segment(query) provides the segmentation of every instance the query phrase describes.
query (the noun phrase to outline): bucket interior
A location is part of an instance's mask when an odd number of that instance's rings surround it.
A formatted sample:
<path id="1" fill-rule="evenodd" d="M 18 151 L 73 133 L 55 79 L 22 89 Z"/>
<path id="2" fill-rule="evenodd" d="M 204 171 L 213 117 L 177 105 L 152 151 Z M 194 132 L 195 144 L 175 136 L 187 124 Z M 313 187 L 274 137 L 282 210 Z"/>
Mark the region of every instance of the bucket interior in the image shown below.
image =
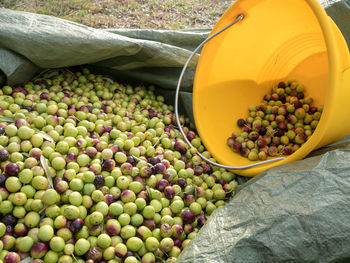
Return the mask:
<path id="1" fill-rule="evenodd" d="M 232 22 L 238 14 L 243 13 L 245 18 L 208 42 L 203 48 L 196 71 L 193 95 L 193 107 L 196 126 L 205 146 L 219 162 L 228 165 L 245 165 L 253 163 L 231 150 L 226 144 L 227 139 L 232 133 L 240 130 L 235 122 L 240 118 L 248 118 L 248 106 L 253 105 L 259 105 L 263 100 L 263 96 L 282 80 L 294 79 L 305 86 L 306 91 L 305 95 L 313 98 L 315 106 L 323 106 L 326 100 L 328 84 L 328 58 L 326 45 L 319 21 L 307 1 L 297 0 L 245 0 L 236 2 L 220 19 L 213 32 Z"/>

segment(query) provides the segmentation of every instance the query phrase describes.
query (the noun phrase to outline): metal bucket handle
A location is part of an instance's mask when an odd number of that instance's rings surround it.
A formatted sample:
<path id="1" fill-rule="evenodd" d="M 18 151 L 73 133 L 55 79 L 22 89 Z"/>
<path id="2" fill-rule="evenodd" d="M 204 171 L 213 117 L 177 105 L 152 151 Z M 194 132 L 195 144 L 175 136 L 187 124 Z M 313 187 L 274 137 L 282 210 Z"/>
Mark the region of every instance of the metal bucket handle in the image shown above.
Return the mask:
<path id="1" fill-rule="evenodd" d="M 178 127 L 185 141 L 191 148 L 195 148 L 190 142 L 187 138 L 184 132 L 179 118 L 178 107 L 179 93 L 183 77 L 188 65 L 192 59 L 198 52 L 203 46 L 205 44 L 210 40 L 235 24 L 240 21 L 244 19 L 244 14 L 239 14 L 234 21 L 217 32 L 210 36 L 201 43 L 192 53 L 186 62 L 183 68 L 179 78 L 176 90 L 175 97 L 175 106 L 174 108 L 176 120 Z M 221 168 L 237 170 L 241 170 L 261 165 L 285 159 L 285 157 L 280 157 L 255 163 L 249 165 L 241 166 L 231 166 L 220 164 L 210 160 L 197 151 L 196 154 L 204 160 L 212 165 L 217 166 Z"/>

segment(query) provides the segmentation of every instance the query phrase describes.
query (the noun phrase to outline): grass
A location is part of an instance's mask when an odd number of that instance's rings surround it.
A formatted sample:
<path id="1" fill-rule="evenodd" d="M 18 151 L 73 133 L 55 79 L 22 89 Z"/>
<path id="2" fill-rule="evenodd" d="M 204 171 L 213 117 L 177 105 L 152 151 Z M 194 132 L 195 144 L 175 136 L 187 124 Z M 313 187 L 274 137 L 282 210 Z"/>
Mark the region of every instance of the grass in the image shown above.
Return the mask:
<path id="1" fill-rule="evenodd" d="M 16 10 L 32 12 L 42 14 L 51 15 L 97 28 L 132 28 L 169 29 L 208 28 L 214 27 L 213 26 L 228 7 L 232 4 L 233 0 L 135 0 L 0 0 L 0 7 Z"/>

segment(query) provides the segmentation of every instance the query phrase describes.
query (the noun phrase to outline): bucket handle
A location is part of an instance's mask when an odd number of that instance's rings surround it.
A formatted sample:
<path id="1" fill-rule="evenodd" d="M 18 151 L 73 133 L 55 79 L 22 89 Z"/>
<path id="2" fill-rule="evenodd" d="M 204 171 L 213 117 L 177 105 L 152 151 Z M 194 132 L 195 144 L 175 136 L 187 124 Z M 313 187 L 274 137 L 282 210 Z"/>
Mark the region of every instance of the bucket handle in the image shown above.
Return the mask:
<path id="1" fill-rule="evenodd" d="M 178 107 L 179 93 L 183 77 L 188 65 L 192 59 L 203 46 L 205 44 L 210 40 L 224 31 L 244 18 L 244 14 L 239 14 L 234 21 L 217 32 L 210 36 L 206 39 L 193 51 L 188 59 L 185 64 L 179 77 L 175 95 L 175 106 L 174 108 L 176 120 L 178 127 L 185 141 L 191 148 L 195 148 L 190 142 L 187 138 L 184 132 L 179 118 Z M 207 158 L 197 151 L 196 154 L 204 160 L 209 163 L 213 165 L 221 168 L 237 170 L 241 170 L 261 165 L 281 160 L 285 159 L 285 157 L 280 157 L 255 163 L 249 165 L 241 166 L 230 166 L 217 163 Z"/>

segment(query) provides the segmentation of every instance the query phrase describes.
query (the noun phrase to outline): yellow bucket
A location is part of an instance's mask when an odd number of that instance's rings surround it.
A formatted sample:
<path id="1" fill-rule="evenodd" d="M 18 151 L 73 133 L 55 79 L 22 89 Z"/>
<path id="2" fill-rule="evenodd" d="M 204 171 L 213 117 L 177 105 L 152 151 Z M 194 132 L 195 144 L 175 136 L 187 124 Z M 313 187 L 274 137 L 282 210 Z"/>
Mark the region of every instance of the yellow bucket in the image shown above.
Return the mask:
<path id="1" fill-rule="evenodd" d="M 312 97 L 316 106 L 324 106 L 324 110 L 318 125 L 312 136 L 301 148 L 291 155 L 280 160 L 242 169 L 233 169 L 235 173 L 246 176 L 253 176 L 271 167 L 302 159 L 313 150 L 343 138 L 350 133 L 350 59 L 348 47 L 340 31 L 334 23 L 327 15 L 317 0 L 237 0 L 225 13 L 220 19 L 212 31 L 211 36 L 218 34 L 205 44 L 202 50 L 196 71 L 193 92 L 193 108 L 195 123 L 199 134 L 205 146 L 219 163 L 228 166 L 245 166 L 260 162 L 253 162 L 232 151 L 226 144 L 226 139 L 235 131 L 240 131 L 236 124 L 237 119 L 247 116 L 247 110 L 250 105 L 261 103 L 263 96 L 282 80 L 294 79 L 306 87 L 306 95 Z M 218 32 L 234 21 L 234 25 L 219 33 Z"/>

